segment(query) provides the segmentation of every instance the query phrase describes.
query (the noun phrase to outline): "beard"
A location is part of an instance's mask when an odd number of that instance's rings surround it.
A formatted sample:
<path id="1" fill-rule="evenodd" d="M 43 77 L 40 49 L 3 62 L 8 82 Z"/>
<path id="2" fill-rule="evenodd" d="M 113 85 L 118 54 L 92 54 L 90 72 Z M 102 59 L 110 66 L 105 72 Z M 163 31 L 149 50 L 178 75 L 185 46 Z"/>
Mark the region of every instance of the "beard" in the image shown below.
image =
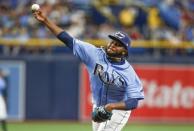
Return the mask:
<path id="1" fill-rule="evenodd" d="M 106 50 L 105 49 L 107 56 L 111 57 L 120 58 L 122 58 L 126 56 L 121 53 L 123 52 L 120 52 L 108 51 L 107 47 Z"/>

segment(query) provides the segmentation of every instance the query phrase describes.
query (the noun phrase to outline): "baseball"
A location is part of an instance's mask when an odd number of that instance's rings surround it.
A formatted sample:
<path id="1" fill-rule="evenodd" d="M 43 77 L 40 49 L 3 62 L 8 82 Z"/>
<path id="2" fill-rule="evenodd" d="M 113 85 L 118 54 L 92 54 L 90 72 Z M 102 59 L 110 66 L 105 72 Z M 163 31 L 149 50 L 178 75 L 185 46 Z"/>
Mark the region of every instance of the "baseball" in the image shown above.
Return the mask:
<path id="1" fill-rule="evenodd" d="M 40 9 L 40 6 L 37 4 L 33 4 L 31 7 L 32 12 L 33 11 L 36 11 Z"/>

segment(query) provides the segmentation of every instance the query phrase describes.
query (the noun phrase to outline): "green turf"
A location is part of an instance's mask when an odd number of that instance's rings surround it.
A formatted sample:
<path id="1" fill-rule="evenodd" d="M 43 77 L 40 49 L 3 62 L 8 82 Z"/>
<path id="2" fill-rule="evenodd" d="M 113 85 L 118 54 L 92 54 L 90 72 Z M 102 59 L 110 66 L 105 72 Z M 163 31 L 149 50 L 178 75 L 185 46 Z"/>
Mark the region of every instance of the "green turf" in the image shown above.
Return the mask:
<path id="1" fill-rule="evenodd" d="M 62 122 L 27 122 L 23 123 L 9 123 L 8 126 L 8 131 L 92 131 L 91 125 L 87 123 L 82 124 L 78 123 Z M 125 131 L 194 131 L 194 125 L 185 125 L 181 124 L 177 125 L 168 125 L 160 124 L 162 125 L 156 124 L 129 124 L 122 130 Z M 1 128 L 0 130 L 1 131 Z"/>

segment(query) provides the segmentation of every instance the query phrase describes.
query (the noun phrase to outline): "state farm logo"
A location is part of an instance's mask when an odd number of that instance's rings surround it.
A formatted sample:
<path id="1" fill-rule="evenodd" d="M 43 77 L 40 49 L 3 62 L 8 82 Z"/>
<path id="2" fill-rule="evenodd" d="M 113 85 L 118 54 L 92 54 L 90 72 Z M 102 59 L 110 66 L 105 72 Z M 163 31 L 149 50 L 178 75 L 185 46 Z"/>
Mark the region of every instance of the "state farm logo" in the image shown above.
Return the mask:
<path id="1" fill-rule="evenodd" d="M 183 86 L 181 82 L 182 81 L 174 81 L 174 82 L 171 86 L 167 85 L 158 85 L 158 83 L 154 80 L 150 81 L 144 80 L 142 80 L 144 87 L 145 98 L 140 105 L 140 107 L 144 106 L 152 108 L 164 108 L 168 107 L 173 108 L 185 108 L 189 109 L 194 108 L 194 85 L 190 86 Z"/>

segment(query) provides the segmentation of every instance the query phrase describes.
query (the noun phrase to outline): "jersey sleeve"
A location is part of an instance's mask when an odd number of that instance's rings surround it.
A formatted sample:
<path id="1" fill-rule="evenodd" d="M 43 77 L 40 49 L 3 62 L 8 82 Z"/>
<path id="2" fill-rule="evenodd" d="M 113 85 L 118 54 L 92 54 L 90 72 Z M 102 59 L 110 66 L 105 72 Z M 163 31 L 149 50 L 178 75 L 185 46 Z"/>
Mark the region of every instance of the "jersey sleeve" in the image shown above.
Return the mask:
<path id="1" fill-rule="evenodd" d="M 86 42 L 81 41 L 77 39 L 74 39 L 73 46 L 73 54 L 79 58 L 79 59 L 87 65 L 91 63 L 95 57 L 95 56 L 97 49 L 95 46 Z"/>
<path id="2" fill-rule="evenodd" d="M 134 80 L 133 78 L 133 80 L 129 81 L 128 85 L 126 89 L 127 90 L 127 94 L 128 98 L 135 98 L 140 99 L 138 100 L 144 99 L 144 95 L 142 83 L 141 82 L 137 76 L 136 75 Z"/>

